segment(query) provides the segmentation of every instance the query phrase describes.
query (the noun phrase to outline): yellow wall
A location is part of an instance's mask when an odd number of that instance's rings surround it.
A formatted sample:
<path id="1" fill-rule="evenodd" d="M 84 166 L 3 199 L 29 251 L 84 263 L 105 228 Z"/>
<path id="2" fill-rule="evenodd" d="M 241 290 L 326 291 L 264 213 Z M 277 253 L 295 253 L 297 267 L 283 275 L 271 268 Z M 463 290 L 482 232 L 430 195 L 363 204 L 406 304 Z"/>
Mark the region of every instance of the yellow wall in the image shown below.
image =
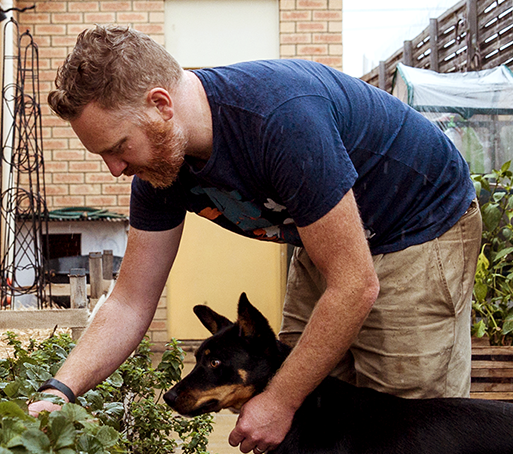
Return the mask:
<path id="1" fill-rule="evenodd" d="M 194 214 L 187 214 L 184 232 L 177 257 L 169 278 L 167 289 L 168 313 L 168 336 L 183 340 L 190 339 L 202 339 L 208 336 L 208 332 L 197 319 L 192 310 L 195 304 L 205 304 L 232 320 L 236 319 L 236 308 L 240 292 L 246 292 L 250 301 L 267 317 L 275 331 L 279 330 L 286 277 L 286 246 L 274 243 L 246 238 L 223 229 L 213 223 Z"/>

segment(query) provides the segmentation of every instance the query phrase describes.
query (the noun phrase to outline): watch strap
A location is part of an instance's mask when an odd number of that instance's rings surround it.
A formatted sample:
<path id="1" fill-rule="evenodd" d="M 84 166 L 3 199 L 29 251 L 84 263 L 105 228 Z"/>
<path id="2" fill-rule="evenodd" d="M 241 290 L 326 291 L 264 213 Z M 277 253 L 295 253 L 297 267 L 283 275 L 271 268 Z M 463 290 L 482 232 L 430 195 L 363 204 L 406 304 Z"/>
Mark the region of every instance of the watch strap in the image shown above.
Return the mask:
<path id="1" fill-rule="evenodd" d="M 76 397 L 72 390 L 66 385 L 58 380 L 54 378 L 50 378 L 50 379 L 46 381 L 39 387 L 38 392 L 42 392 L 48 389 L 55 389 L 63 393 L 68 399 L 69 403 L 75 403 Z"/>

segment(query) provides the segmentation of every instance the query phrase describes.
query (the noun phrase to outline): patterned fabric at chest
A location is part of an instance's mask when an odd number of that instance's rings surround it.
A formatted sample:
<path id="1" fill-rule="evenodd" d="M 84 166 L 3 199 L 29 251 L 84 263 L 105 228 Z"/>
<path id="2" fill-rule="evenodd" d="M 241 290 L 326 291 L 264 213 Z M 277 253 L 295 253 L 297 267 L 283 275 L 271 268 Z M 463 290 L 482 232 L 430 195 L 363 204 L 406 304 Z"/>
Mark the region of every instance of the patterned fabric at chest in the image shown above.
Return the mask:
<path id="1" fill-rule="evenodd" d="M 212 187 L 195 186 L 190 191 L 188 209 L 218 224 L 223 227 L 248 237 L 296 245 L 301 245 L 301 241 L 294 221 L 290 216 L 285 206 L 279 204 L 269 198 L 264 202 L 245 200 L 237 190 L 228 191 Z"/>

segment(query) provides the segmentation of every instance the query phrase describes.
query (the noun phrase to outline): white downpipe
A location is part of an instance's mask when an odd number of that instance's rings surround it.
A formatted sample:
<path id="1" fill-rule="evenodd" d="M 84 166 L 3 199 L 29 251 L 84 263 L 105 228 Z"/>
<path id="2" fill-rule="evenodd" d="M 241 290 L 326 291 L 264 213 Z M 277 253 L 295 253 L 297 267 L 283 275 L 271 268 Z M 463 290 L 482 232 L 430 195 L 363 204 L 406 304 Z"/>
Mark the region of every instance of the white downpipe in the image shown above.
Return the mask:
<path id="1" fill-rule="evenodd" d="M 11 114 L 14 110 L 14 93 L 10 88 L 7 98 L 4 102 L 2 119 L 2 123 L 4 143 L 0 144 L 4 158 L 2 162 L 2 184 L 1 190 L 3 194 L 12 187 L 14 183 L 11 168 L 13 140 L 13 132 L 12 127 L 14 119 Z M 14 232 L 15 226 L 15 219 L 12 209 L 8 209 L 9 197 L 2 197 L 2 207 L 3 213 L 10 213 L 8 217 L 4 216 L 1 217 L 2 222 L 0 226 L 0 253 L 3 258 L 7 252 L 6 263 L 9 268 L 14 265 L 13 247 L 9 243 L 15 241 L 15 239 L 11 232 Z M 5 42 L 2 43 L 2 55 L 9 57 L 14 56 L 14 26 L 9 20 L 12 16 L 12 12 L 7 12 L 7 19 L 1 23 L 2 40 L 5 32 Z M 14 87 L 15 80 L 14 67 L 14 61 L 10 58 L 3 62 L 5 65 L 5 72 L 4 87 Z M 7 10 L 13 7 L 13 0 L 1 1 L 2 10 Z M 8 275 L 3 277 L 12 279 L 12 270 L 9 270 Z M 10 304 L 14 304 L 13 300 Z"/>

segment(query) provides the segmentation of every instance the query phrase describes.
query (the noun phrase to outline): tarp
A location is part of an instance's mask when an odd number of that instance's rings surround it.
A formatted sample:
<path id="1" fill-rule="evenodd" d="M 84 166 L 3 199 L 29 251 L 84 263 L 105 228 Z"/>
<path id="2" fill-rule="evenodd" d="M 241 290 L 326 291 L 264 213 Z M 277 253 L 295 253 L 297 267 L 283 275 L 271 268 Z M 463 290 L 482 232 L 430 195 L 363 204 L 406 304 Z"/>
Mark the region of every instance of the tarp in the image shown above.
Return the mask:
<path id="1" fill-rule="evenodd" d="M 480 71 L 460 73 L 438 73 L 434 71 L 410 67 L 399 62 L 394 79 L 393 94 L 406 103 L 421 112 L 439 112 L 456 113 L 467 119 L 476 113 L 497 115 L 504 114 L 513 114 L 513 73 L 505 64 L 495 68 Z"/>

